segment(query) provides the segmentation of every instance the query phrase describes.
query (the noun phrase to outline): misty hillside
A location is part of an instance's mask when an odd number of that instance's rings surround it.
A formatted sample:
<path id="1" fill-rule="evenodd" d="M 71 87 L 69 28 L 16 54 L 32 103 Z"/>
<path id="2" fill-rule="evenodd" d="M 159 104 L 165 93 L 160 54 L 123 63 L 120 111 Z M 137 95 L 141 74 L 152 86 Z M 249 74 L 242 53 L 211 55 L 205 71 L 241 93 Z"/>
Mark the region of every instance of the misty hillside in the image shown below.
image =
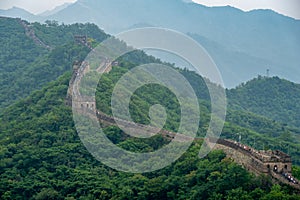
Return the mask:
<path id="1" fill-rule="evenodd" d="M 25 19 L 29 21 L 34 21 L 39 20 L 39 17 L 21 8 L 16 7 L 12 7 L 12 8 L 5 10 L 1 10 L 0 8 L 0 16 L 10 17 L 15 18 L 20 18 Z"/>
<path id="2" fill-rule="evenodd" d="M 257 10 L 249 12 L 244 12 L 235 8 L 229 7 L 219 7 L 211 8 L 193 3 L 187 3 L 180 0 L 167 0 L 163 1 L 153 0 L 103 0 L 99 1 L 93 0 L 80 0 L 48 18 L 69 23 L 80 21 L 85 22 L 87 21 L 95 23 L 106 31 L 115 33 L 138 25 L 148 24 L 154 26 L 169 28 L 186 33 L 190 33 L 192 37 L 205 47 L 216 62 L 222 74 L 227 87 L 234 87 L 241 83 L 250 79 L 258 74 L 264 75 L 269 68 L 271 73 L 299 83 L 300 66 L 297 52 L 300 52 L 300 37 L 300 21 L 276 13 L 270 10 Z M 200 38 L 206 38 L 207 43 Z"/>
<path id="3" fill-rule="evenodd" d="M 165 0 L 163 1 L 153 0 L 79 0 L 76 2 L 67 6 L 63 9 L 58 8 L 53 10 L 54 14 L 45 16 L 35 16 L 35 19 L 43 22 L 48 19 L 55 20 L 66 23 L 87 22 L 94 23 L 109 33 L 116 33 L 134 27 L 155 26 L 173 29 L 184 33 L 188 33 L 197 41 L 206 48 L 218 66 L 222 74 L 226 87 L 232 88 L 258 75 L 265 75 L 268 68 L 272 75 L 276 75 L 287 79 L 299 83 L 300 66 L 298 56 L 298 52 L 300 52 L 300 21 L 281 15 L 270 10 L 256 10 L 248 12 L 244 12 L 240 10 L 229 6 L 223 7 L 212 7 L 212 8 L 181 0 Z M 34 20 L 26 14 L 19 14 L 23 19 Z M 2 11 L 0 15 L 10 15 Z"/>

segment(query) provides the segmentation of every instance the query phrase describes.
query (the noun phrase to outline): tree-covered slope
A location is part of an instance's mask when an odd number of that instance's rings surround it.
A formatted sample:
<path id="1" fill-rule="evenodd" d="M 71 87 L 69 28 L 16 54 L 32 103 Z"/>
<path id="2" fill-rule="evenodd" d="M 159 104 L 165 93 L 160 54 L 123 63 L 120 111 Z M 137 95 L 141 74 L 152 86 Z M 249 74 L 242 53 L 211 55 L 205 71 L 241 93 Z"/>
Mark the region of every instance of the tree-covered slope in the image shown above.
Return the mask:
<path id="1" fill-rule="evenodd" d="M 0 42 L 1 46 L 0 51 L 1 51 L 0 56 L 0 82 L 1 86 L 0 99 L 0 107 L 8 106 L 12 99 L 13 100 L 17 98 L 16 96 L 25 97 L 13 92 L 23 93 L 22 88 L 23 83 L 17 83 L 17 77 L 21 77 L 24 71 L 24 67 L 33 64 L 36 59 L 42 55 L 46 54 L 46 50 L 38 46 L 29 38 L 25 34 L 23 27 L 19 24 L 17 20 L 8 18 L 4 18 L 0 17 Z M 14 86 L 19 89 L 11 91 Z"/>
<path id="2" fill-rule="evenodd" d="M 45 24 L 34 23 L 30 24 L 19 19 L 6 18 L 0 17 L 0 42 L 1 46 L 0 51 L 0 110 L 9 105 L 16 100 L 27 96 L 34 90 L 41 88 L 46 83 L 54 80 L 65 72 L 71 70 L 72 63 L 76 60 L 83 60 L 89 51 L 87 47 L 74 43 L 74 35 L 79 34 L 87 35 L 90 39 L 91 44 L 101 41 L 108 36 L 102 32 L 97 26 L 90 24 L 59 25 L 54 22 L 49 22 Z M 50 50 L 38 44 L 34 39 L 37 38 L 50 48 Z"/>
<path id="3" fill-rule="evenodd" d="M 227 95 L 229 100 L 229 106 L 234 109 L 239 110 L 244 110 L 252 112 L 269 118 L 283 123 L 291 126 L 300 127 L 300 85 L 291 82 L 277 77 L 270 77 L 272 78 L 258 76 L 259 77 L 252 80 L 233 89 L 227 91 Z"/>
<path id="4" fill-rule="evenodd" d="M 251 112 L 242 110 L 237 111 L 231 107 L 228 107 L 225 125 L 221 137 L 232 139 L 238 141 L 240 134 L 242 137 L 242 142 L 251 146 L 257 149 L 278 149 L 283 151 L 292 155 L 294 163 L 300 164 L 300 154 L 299 156 L 300 145 L 299 140 L 300 132 L 300 128 L 294 128 L 285 124 Z M 166 90 L 162 87 L 154 85 L 146 85 L 136 90 L 131 98 L 130 107 L 130 111 L 132 119 L 139 123 L 147 124 L 150 122 L 149 109 L 151 105 L 161 104 L 166 108 L 166 112 L 169 114 L 164 128 L 172 131 L 176 131 L 179 125 L 180 119 L 180 107 L 174 95 L 171 95 L 170 91 Z M 97 108 L 102 111 L 110 115 L 111 115 L 111 96 L 116 83 L 124 73 L 136 65 L 126 61 L 124 62 L 120 62 L 120 67 L 114 67 L 110 73 L 102 75 L 97 92 Z M 193 72 L 178 69 L 178 71 L 184 75 L 194 89 L 199 99 L 200 111 L 200 120 L 199 124 L 198 137 L 204 137 L 208 128 L 210 117 L 210 99 L 208 91 L 204 81 L 200 76 Z"/>
<path id="5" fill-rule="evenodd" d="M 79 35 L 88 37 L 88 41 L 93 44 L 98 43 L 102 41 L 108 37 L 109 36 L 102 31 L 104 30 L 99 29 L 99 27 L 94 24 L 90 23 L 86 23 L 84 24 L 80 23 L 66 24 L 60 24 L 56 21 L 46 20 L 44 24 L 39 23 L 35 22 L 30 24 L 36 35 L 46 44 L 53 47 L 58 46 L 59 46 L 68 42 L 73 42 L 74 40 L 74 36 Z"/>
<path id="6" fill-rule="evenodd" d="M 152 173 L 138 174 L 123 173 L 108 168 L 92 157 L 82 144 L 76 132 L 72 119 L 71 108 L 65 105 L 65 100 L 70 74 L 65 74 L 56 81 L 49 84 L 41 90 L 35 92 L 24 100 L 19 101 L 4 112 L 0 117 L 0 181 L 0 199 L 242 199 L 272 199 L 276 197 L 283 199 L 297 199 L 298 197 L 293 191 L 285 186 L 272 185 L 265 177 L 255 177 L 225 157 L 223 153 L 219 151 L 212 152 L 204 159 L 197 158 L 200 142 L 195 142 L 191 148 L 177 161 L 168 167 Z M 122 140 L 123 133 L 116 127 L 106 127 L 105 132 L 111 138 L 116 138 L 115 143 L 122 147 L 133 147 L 137 150 L 153 151 L 153 148 L 149 147 L 149 143 L 133 139 Z M 158 136 L 155 141 L 161 141 Z"/>
<path id="7" fill-rule="evenodd" d="M 2 82 L 12 88 L 1 97 L 7 100 L 5 106 L 11 104 L 8 108 L 3 109 L 0 113 L 0 199 L 275 199 L 299 199 L 291 189 L 285 186 L 272 185 L 266 177 L 255 177 L 225 157 L 224 153 L 216 150 L 203 159 L 197 157 L 201 141 L 195 141 L 189 150 L 177 161 L 170 166 L 156 172 L 141 174 L 132 174 L 115 171 L 93 158 L 83 145 L 75 129 L 70 106 L 66 106 L 65 102 L 73 61 L 83 59 L 90 49 L 74 43 L 72 35 L 76 28 L 81 27 L 78 31 L 85 27 L 90 31 L 90 42 L 95 44 L 107 36 L 92 24 L 58 25 L 54 22 L 42 25 L 36 23 L 29 25 L 35 29 L 36 36 L 53 50 L 43 49 L 35 44 L 24 32 L 15 19 L 5 19 L 10 31 L 18 27 L 19 36 L 11 39 L 3 49 L 3 52 L 16 40 L 21 37 L 31 45 L 28 52 L 24 46 L 11 52 L 29 56 L 32 60 L 26 60 L 27 56 L 21 58 L 19 66 L 13 62 L 19 61 L 17 56 L 10 58 L 3 57 L 3 78 L 11 77 L 16 85 L 11 85 L 10 81 Z M 238 134 L 242 134 L 243 142 L 258 148 L 278 148 L 291 154 L 295 163 L 300 164 L 300 146 L 291 138 L 285 141 L 279 138 L 294 137 L 299 130 L 249 112 L 229 110 L 222 136 L 228 138 L 237 139 Z M 132 118 L 139 123 L 149 123 L 148 111 L 150 106 L 162 102 L 167 109 L 168 118 L 165 129 L 176 131 L 180 113 L 176 98 L 169 90 L 157 85 L 146 85 L 135 92 L 131 99 L 130 106 Z M 110 99 L 112 90 L 118 79 L 130 69 L 139 64 L 160 61 L 141 52 L 134 52 L 119 59 L 119 66 L 114 67 L 111 72 L 102 76 L 97 92 L 97 107 L 110 115 Z M 118 127 L 108 126 L 103 129 L 111 141 L 120 147 L 135 152 L 145 152 L 154 151 L 167 143 L 166 139 L 158 135 L 147 140 L 128 137 Z M 208 92 L 203 80 L 193 72 L 177 69 L 181 73 L 189 80 L 199 99 L 201 114 L 198 135 L 203 136 L 207 129 L 210 116 L 210 105 Z M 31 51 L 36 53 L 37 59 L 30 57 Z M 12 93 L 18 95 L 14 98 L 6 98 Z M 5 65 L 12 62 L 9 68 Z M 295 168 L 298 175 L 300 170 Z M 10 71 L 10 67 L 15 67 Z M 38 88 L 43 88 L 34 92 Z"/>

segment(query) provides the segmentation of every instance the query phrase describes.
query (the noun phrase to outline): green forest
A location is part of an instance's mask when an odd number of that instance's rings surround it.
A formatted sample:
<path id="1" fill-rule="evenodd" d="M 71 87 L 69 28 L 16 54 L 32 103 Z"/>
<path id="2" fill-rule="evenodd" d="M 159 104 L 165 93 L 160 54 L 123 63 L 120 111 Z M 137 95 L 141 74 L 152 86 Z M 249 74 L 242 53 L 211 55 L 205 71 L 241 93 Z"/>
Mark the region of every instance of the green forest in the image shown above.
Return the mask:
<path id="1" fill-rule="evenodd" d="M 44 24 L 35 23 L 31 24 L 26 22 L 35 35 L 47 45 L 51 47 L 51 51 L 42 47 L 34 43 L 33 39 L 26 35 L 24 28 L 21 24 L 20 20 L 0 17 L 0 64 L 1 68 L 0 73 L 0 110 L 6 107 L 17 100 L 25 97 L 35 90 L 39 89 L 47 83 L 56 79 L 66 72 L 72 70 L 72 65 L 74 61 L 84 59 L 90 50 L 86 47 L 78 44 L 74 42 L 74 35 L 79 34 L 89 34 L 92 39 L 91 43 L 100 42 L 108 36 L 101 31 L 98 27 L 92 24 L 83 24 L 59 25 L 55 22 Z"/>
<path id="2" fill-rule="evenodd" d="M 87 35 L 91 46 L 95 46 L 109 36 L 93 24 L 80 24 L 64 25 L 51 20 L 44 24 L 26 22 L 34 31 L 36 36 L 52 48 L 46 49 L 36 44 L 25 32 L 18 19 L 0 18 L 0 40 L 1 44 L 0 71 L 1 82 L 0 113 L 0 199 L 142 199 L 209 199 L 213 200 L 256 199 L 266 200 L 299 199 L 299 193 L 289 186 L 282 184 L 274 184 L 268 176 L 257 176 L 238 165 L 223 152 L 217 149 L 201 159 L 197 156 L 203 140 L 194 141 L 188 151 L 178 160 L 168 167 L 154 172 L 138 174 L 120 172 L 110 168 L 95 159 L 87 150 L 80 140 L 74 125 L 71 107 L 66 105 L 66 96 L 72 74 L 72 66 L 75 61 L 82 61 L 89 52 L 89 48 L 74 41 L 74 35 Z M 294 162 L 293 175 L 300 179 L 300 137 L 299 113 L 296 113 L 300 101 L 294 91 L 299 90 L 300 86 L 277 77 L 270 78 L 258 77 L 236 88 L 227 91 L 229 105 L 226 121 L 221 137 L 236 140 L 242 134 L 242 142 L 258 149 L 278 149 L 290 154 Z M 148 114 L 149 106 L 163 102 L 166 109 L 167 119 L 164 129 L 173 131 L 177 131 L 180 112 L 177 99 L 171 91 L 158 85 L 150 84 L 138 89 L 131 98 L 130 110 L 133 120 L 139 123 L 148 124 L 150 120 Z M 129 70 L 142 63 L 162 62 L 137 50 L 119 59 L 119 64 L 101 78 L 96 92 L 97 108 L 103 112 L 111 115 L 110 100 L 112 91 L 119 78 Z M 104 126 L 104 132 L 113 143 L 124 149 L 135 152 L 152 152 L 168 143 L 160 134 L 146 140 L 126 136 L 124 132 L 115 126 Z M 201 138 L 207 131 L 210 114 L 209 94 L 202 78 L 192 71 L 175 68 L 188 80 L 198 96 L 201 113 L 197 136 Z M 253 106 L 252 98 L 257 98 L 254 102 L 260 102 Z M 276 105 L 284 100 L 289 97 L 283 104 Z M 275 101 L 269 102 L 268 95 Z M 257 89 L 257 94 L 250 93 Z M 288 109 L 292 104 L 294 109 Z"/>
<path id="3" fill-rule="evenodd" d="M 299 102 L 300 100 L 300 85 L 291 82 L 287 80 L 282 79 L 278 77 L 271 77 L 259 76 L 256 78 L 251 80 L 246 83 L 242 84 L 236 88 L 227 91 L 229 101 L 229 105 L 237 110 L 244 110 L 252 112 L 269 118 L 283 123 L 283 124 L 300 128 Z"/>

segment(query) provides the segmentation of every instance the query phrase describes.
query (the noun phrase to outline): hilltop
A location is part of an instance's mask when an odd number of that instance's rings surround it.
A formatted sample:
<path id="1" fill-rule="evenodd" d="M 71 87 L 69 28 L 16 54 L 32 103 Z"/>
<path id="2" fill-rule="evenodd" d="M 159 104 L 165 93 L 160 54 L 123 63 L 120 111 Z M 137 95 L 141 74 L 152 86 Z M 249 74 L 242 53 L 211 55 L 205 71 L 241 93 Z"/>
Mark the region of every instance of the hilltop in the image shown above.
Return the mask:
<path id="1" fill-rule="evenodd" d="M 229 106 L 237 110 L 242 110 L 252 112 L 283 123 L 291 126 L 300 127 L 300 85 L 278 77 L 266 77 L 260 76 L 226 92 L 229 100 Z"/>

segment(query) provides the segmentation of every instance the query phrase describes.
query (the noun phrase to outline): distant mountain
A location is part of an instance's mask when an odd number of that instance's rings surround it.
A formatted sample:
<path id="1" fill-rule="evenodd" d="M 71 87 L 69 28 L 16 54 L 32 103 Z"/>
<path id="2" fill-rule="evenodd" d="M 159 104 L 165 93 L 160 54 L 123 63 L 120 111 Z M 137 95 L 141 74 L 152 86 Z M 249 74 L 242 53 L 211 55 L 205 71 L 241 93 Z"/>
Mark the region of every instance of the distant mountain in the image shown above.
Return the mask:
<path id="1" fill-rule="evenodd" d="M 286 124 L 292 126 L 300 127 L 300 84 L 296 84 L 286 80 L 275 77 L 270 78 L 260 76 L 252 80 L 233 89 L 227 91 L 227 96 L 229 100 L 229 105 L 232 109 L 239 110 L 244 110 L 252 112 Z"/>
<path id="2" fill-rule="evenodd" d="M 115 33 L 133 27 L 143 27 L 140 25 L 147 24 L 174 29 L 186 33 L 190 33 L 199 42 L 204 46 L 215 60 L 221 71 L 227 87 L 233 87 L 259 74 L 265 74 L 268 68 L 272 74 L 283 77 L 295 82 L 300 82 L 300 63 L 298 57 L 298 52 L 300 52 L 300 21 L 281 15 L 270 10 L 257 10 L 246 12 L 228 6 L 224 7 L 207 7 L 194 3 L 188 2 L 181 0 L 166 0 L 162 1 L 156 0 L 78 0 L 77 2 L 47 18 L 69 23 L 78 22 L 90 22 L 95 23 L 106 31 L 111 33 Z M 204 37 L 207 41 L 202 41 Z"/>
<path id="3" fill-rule="evenodd" d="M 198 34 L 188 34 L 203 46 L 204 46 L 218 67 L 223 77 L 227 87 L 232 87 L 236 85 L 236 83 L 241 83 L 251 79 L 259 74 L 266 74 L 266 71 L 269 67 L 271 62 L 269 60 L 259 57 L 252 56 L 244 52 L 238 51 L 227 47 L 222 44 L 218 43 Z M 274 66 L 278 67 L 280 70 L 280 66 L 278 66 L 274 63 L 272 66 L 272 73 L 274 73 Z"/>
<path id="4" fill-rule="evenodd" d="M 48 10 L 39 14 L 38 15 L 38 16 L 45 17 L 52 15 L 53 15 L 58 12 L 66 8 L 70 5 L 72 4 L 70 3 L 65 3 L 61 5 L 54 8 L 55 9 L 49 10 Z"/>
<path id="5" fill-rule="evenodd" d="M 94 23 L 109 33 L 115 33 L 132 28 L 139 28 L 149 26 L 154 26 L 170 28 L 184 33 L 188 33 L 206 49 L 214 60 L 221 71 L 226 87 L 232 88 L 258 75 L 265 75 L 267 70 L 270 69 L 270 74 L 282 77 L 292 81 L 300 83 L 300 62 L 298 58 L 298 52 L 300 52 L 300 20 L 296 20 L 282 15 L 270 10 L 255 10 L 248 12 L 244 12 L 240 10 L 229 6 L 221 7 L 208 7 L 184 0 L 166 0 L 162 1 L 156 0 L 79 0 L 72 4 L 59 7 L 49 12 L 44 13 L 38 16 L 34 16 L 25 11 L 22 12 L 15 8 L 9 11 L 0 11 L 0 15 L 6 16 L 21 17 L 30 21 L 38 21 L 43 22 L 48 19 L 66 23 L 87 22 Z"/>
<path id="6" fill-rule="evenodd" d="M 23 9 L 16 7 L 11 8 L 6 10 L 0 10 L 0 16 L 9 17 L 18 18 L 22 18 L 30 21 L 34 21 L 39 19 L 38 17 L 31 13 Z"/>

